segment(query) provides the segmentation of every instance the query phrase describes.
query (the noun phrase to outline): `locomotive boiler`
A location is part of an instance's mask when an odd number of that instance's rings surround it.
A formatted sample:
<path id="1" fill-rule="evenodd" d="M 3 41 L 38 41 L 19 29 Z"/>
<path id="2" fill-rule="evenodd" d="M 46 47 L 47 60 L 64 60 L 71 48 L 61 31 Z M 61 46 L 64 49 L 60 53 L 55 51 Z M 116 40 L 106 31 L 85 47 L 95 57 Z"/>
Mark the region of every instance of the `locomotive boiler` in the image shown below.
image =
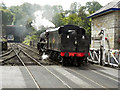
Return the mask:
<path id="1" fill-rule="evenodd" d="M 90 43 L 88 36 L 86 34 L 85 29 L 79 27 L 74 25 L 66 25 L 56 28 L 47 30 L 43 33 L 40 35 L 40 39 L 37 46 L 39 50 L 40 53 L 44 53 L 43 52 L 47 53 L 52 60 L 56 60 L 60 62 L 65 66 L 70 64 L 74 64 L 78 66 L 84 62 L 87 62 L 87 57 L 89 54 L 89 41 Z"/>

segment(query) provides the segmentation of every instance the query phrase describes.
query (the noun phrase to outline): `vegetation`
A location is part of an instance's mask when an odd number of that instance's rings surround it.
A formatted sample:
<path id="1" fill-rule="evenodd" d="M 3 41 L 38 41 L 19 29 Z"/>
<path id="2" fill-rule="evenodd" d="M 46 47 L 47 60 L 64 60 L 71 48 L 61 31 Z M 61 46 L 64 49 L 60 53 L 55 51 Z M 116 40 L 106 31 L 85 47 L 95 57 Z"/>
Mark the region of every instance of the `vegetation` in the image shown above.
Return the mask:
<path id="1" fill-rule="evenodd" d="M 77 25 L 86 29 L 87 32 L 90 36 L 91 32 L 91 19 L 88 19 L 87 16 L 88 16 L 96 11 L 102 7 L 98 2 L 94 1 L 91 2 L 87 2 L 85 6 L 81 6 L 80 3 L 75 2 L 71 4 L 70 9 L 71 10 L 63 10 L 62 6 L 58 5 L 52 6 L 48 5 L 42 6 L 35 4 L 25 3 L 19 6 L 16 6 L 6 7 L 4 3 L 1 3 L 0 6 L 0 10 L 2 13 L 2 24 L 5 25 L 21 25 L 26 27 L 26 32 L 27 32 L 25 41 L 24 42 L 29 44 L 30 40 L 35 40 L 39 37 L 40 33 L 42 33 L 46 28 L 50 28 L 43 25 L 39 27 L 40 29 L 39 31 L 32 25 L 34 20 L 36 19 L 35 15 L 33 14 L 38 10 L 42 12 L 42 18 L 44 18 L 50 21 L 51 22 L 57 27 L 64 25 L 69 24 Z"/>
<path id="2" fill-rule="evenodd" d="M 2 24 L 6 25 L 10 25 L 14 23 L 15 19 L 14 17 L 14 13 L 13 13 L 9 10 L 7 8 L 4 3 L 1 3 L 0 6 L 0 11 L 2 15 Z"/>
<path id="3" fill-rule="evenodd" d="M 90 36 L 91 32 L 91 19 L 89 19 L 86 17 L 98 10 L 102 7 L 98 2 L 94 1 L 90 2 L 87 2 L 85 6 L 82 6 L 76 2 L 72 3 L 70 7 L 70 10 L 67 10 L 61 13 L 56 14 L 53 18 L 52 21 L 55 26 L 58 27 L 62 25 L 70 24 L 77 25 L 86 29 L 87 32 Z"/>

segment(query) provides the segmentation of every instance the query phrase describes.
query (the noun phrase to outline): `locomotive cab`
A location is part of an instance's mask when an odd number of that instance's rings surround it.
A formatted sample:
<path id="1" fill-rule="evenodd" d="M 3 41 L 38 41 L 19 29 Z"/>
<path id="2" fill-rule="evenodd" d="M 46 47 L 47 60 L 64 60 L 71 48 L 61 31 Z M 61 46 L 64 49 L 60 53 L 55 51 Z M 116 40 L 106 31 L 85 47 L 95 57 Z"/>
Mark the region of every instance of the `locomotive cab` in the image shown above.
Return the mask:
<path id="1" fill-rule="evenodd" d="M 46 32 L 43 32 L 40 36 L 40 38 L 37 44 L 37 49 L 39 50 L 39 54 L 42 54 L 44 52 L 47 41 L 46 43 L 46 35 L 45 37 Z"/>

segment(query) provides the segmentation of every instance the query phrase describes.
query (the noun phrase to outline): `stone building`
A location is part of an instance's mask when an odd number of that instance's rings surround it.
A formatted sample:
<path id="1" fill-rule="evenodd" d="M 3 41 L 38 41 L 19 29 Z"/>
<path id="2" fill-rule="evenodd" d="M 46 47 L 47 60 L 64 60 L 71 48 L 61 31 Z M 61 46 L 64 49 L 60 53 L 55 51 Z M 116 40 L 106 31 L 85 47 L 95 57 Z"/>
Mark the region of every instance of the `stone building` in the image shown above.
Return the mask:
<path id="1" fill-rule="evenodd" d="M 101 39 L 99 34 L 102 29 L 104 28 L 105 30 L 104 32 L 106 33 L 104 34 L 106 39 L 105 42 L 105 47 L 108 49 L 120 49 L 120 0 L 115 0 L 109 3 L 105 6 L 103 7 L 99 10 L 94 13 L 87 18 L 91 18 L 92 19 L 91 28 L 92 28 L 91 32 L 92 30 L 91 35 L 91 48 L 100 48 L 100 45 L 103 45 L 103 40 Z"/>
<path id="2" fill-rule="evenodd" d="M 2 12 L 0 10 L 0 38 L 2 35 Z"/>

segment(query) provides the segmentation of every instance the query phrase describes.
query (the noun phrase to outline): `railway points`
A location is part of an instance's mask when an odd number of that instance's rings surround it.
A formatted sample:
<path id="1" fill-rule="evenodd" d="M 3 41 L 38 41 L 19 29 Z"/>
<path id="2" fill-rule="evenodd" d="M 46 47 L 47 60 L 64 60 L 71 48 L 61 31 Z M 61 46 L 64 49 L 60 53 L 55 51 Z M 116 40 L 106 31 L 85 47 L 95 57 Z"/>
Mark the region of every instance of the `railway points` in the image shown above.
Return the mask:
<path id="1" fill-rule="evenodd" d="M 112 89 L 117 90 L 119 85 L 119 79 L 118 81 L 119 75 L 119 70 L 116 68 L 105 67 L 88 63 L 87 66 L 83 66 L 83 64 L 81 67 L 69 66 L 65 67 L 59 64 L 60 65 L 58 65 L 53 62 L 50 62 L 54 64 L 50 64 L 49 66 L 48 61 L 44 61 L 44 63 L 41 62 L 43 61 L 38 59 L 40 58 L 34 58 L 35 54 L 38 55 L 37 53 L 33 52 L 32 53 L 32 48 L 22 45 L 17 43 L 9 46 L 14 46 L 15 53 L 12 50 L 12 55 L 15 54 L 16 53 L 15 57 L 9 59 L 13 61 L 13 63 L 16 63 L 16 60 L 21 58 L 25 64 L 27 66 L 23 66 L 23 65 L 19 63 L 19 65 L 17 64 L 13 64 L 16 66 L 12 66 L 12 64 L 10 68 L 10 62 L 9 65 L 7 64 L 9 60 L 5 62 L 4 66 L 0 66 L 0 68 L 2 72 L 2 78 L 0 78 L 2 80 L 2 84 L 3 83 L 1 88 L 38 88 L 43 89 L 48 88 L 53 89 L 57 88 L 62 89 L 72 89 L 70 90 L 86 88 L 87 89 L 101 89 L 108 90 Z M 32 60 L 30 59 L 35 59 L 38 64 L 39 65 L 31 64 L 26 63 Z M 9 58 L 4 56 L 1 58 Z M 48 64 L 43 64 L 46 62 Z M 10 53 L 8 56 L 11 55 Z M 30 62 L 33 63 L 33 62 L 34 61 Z M 34 52 L 34 49 L 33 50 Z M 31 53 L 28 53 L 29 52 Z M 16 57 L 18 58 L 15 58 Z"/>
<path id="2" fill-rule="evenodd" d="M 104 6 L 100 5 L 99 0 L 98 2 L 93 0 L 93 1 L 88 2 L 83 6 L 79 4 L 83 1 L 71 3 L 70 10 L 63 10 L 62 6 L 60 5 L 51 6 L 47 5 L 40 6 L 37 4 L 31 4 L 28 2 L 17 6 L 13 6 L 7 7 L 7 3 L 3 2 L 0 6 L 0 51 L 0 89 L 3 90 L 36 90 L 58 89 L 69 90 L 120 90 L 120 0 L 114 0 Z M 53 26 L 49 26 L 50 22 Z M 48 18 L 48 22 L 46 21 Z"/>

